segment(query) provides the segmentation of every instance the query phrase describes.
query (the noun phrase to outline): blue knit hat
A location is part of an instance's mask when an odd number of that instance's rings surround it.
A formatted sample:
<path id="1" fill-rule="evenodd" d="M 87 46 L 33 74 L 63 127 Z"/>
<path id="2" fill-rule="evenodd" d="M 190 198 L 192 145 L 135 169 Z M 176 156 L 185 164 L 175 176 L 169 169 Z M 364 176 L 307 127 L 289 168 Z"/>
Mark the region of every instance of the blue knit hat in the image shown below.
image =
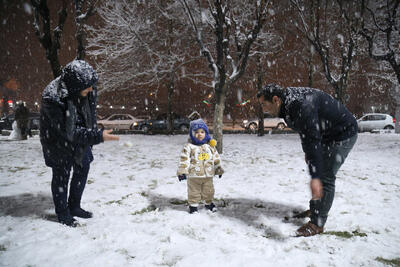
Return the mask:
<path id="1" fill-rule="evenodd" d="M 198 119 L 190 122 L 189 134 L 193 144 L 197 145 L 201 145 L 207 143 L 211 140 L 211 137 L 209 135 L 209 130 L 207 126 L 203 120 L 202 119 Z M 203 129 L 205 132 L 205 138 L 202 140 L 201 141 L 196 138 L 195 135 L 195 131 L 199 129 Z"/>

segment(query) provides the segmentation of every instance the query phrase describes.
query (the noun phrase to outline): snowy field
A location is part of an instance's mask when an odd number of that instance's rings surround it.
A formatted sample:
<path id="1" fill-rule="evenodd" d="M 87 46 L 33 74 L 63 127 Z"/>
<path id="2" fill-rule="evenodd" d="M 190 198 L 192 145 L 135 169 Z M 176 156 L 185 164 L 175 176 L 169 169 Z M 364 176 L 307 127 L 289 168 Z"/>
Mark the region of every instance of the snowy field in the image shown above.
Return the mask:
<path id="1" fill-rule="evenodd" d="M 87 220 L 79 219 L 81 227 L 71 228 L 56 223 L 50 189 L 51 170 L 45 166 L 38 137 L 23 141 L 8 141 L 6 137 L 0 137 L 0 266 L 97 266 L 270 266 L 387 266 L 385 260 L 400 259 L 400 134 L 360 134 L 355 147 L 338 173 L 336 197 L 325 228 L 326 234 L 305 238 L 293 237 L 295 231 L 306 219 L 284 219 L 307 208 L 310 194 L 308 187 L 309 178 L 298 135 L 267 135 L 263 137 L 252 135 L 225 135 L 223 161 L 225 173 L 221 179 L 215 178 L 217 213 L 207 212 L 202 206 L 198 214 L 188 215 L 186 203 L 186 182 L 179 182 L 175 175 L 180 152 L 187 139 L 187 135 L 162 136 L 124 135 L 119 142 L 108 142 L 95 146 L 93 162 L 83 197 L 83 208 L 94 212 L 94 218 Z"/>

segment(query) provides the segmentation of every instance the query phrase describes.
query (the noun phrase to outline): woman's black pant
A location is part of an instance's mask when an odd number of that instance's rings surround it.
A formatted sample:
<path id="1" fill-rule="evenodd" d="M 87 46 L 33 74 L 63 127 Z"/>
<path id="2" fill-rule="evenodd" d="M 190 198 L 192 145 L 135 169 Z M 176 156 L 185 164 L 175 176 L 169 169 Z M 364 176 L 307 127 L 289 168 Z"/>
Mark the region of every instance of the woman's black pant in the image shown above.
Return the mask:
<path id="1" fill-rule="evenodd" d="M 80 207 L 81 200 L 84 189 L 86 184 L 88 173 L 90 168 L 90 164 L 89 153 L 87 153 L 83 158 L 81 166 L 75 163 L 72 163 L 63 167 L 52 168 L 52 173 L 53 173 L 51 186 L 53 198 L 55 209 L 56 214 L 61 214 L 73 209 Z M 69 196 L 68 195 L 68 185 L 71 169 L 73 169 L 72 177 L 70 185 Z"/>

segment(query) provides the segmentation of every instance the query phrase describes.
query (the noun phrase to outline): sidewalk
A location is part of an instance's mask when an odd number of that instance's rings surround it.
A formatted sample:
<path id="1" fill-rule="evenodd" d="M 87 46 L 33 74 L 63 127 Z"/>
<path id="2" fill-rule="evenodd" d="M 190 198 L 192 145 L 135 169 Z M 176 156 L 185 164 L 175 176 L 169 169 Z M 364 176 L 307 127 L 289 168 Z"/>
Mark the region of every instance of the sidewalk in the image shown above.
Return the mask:
<path id="1" fill-rule="evenodd" d="M 234 125 L 224 125 L 223 132 L 225 134 L 252 134 L 252 133 L 238 125 L 232 126 Z M 283 130 L 279 130 L 270 128 L 266 128 L 264 131 L 265 134 L 286 134 L 294 133 L 296 132 L 289 128 L 287 128 Z M 140 130 L 114 130 L 113 133 L 116 134 L 146 134 Z M 11 134 L 11 130 L 2 130 L 1 132 L 1 136 L 8 136 Z M 186 134 L 189 132 L 185 131 L 174 131 L 174 134 Z M 32 135 L 37 135 L 39 134 L 39 130 L 32 130 Z M 165 132 L 155 132 L 153 133 L 146 133 L 150 135 L 155 134 L 165 134 Z M 212 135 L 213 131 L 212 125 L 209 129 Z"/>

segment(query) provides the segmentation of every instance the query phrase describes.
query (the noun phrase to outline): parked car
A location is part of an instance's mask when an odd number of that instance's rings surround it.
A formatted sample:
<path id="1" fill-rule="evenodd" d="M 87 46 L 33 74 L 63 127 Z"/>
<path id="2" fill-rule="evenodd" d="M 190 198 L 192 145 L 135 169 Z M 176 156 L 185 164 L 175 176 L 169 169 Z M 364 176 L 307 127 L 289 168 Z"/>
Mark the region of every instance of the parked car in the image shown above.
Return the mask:
<path id="1" fill-rule="evenodd" d="M 136 125 L 137 126 L 140 123 L 151 119 L 151 117 L 149 116 L 143 115 L 145 116 L 138 116 L 135 118 L 139 119 L 131 125 L 130 129 L 133 130 L 137 129 Z"/>
<path id="2" fill-rule="evenodd" d="M 394 129 L 395 127 L 395 119 L 391 115 L 379 113 L 370 113 L 364 115 L 359 119 L 357 120 L 359 133 L 360 132 L 367 131 L 371 131 L 375 129 Z"/>
<path id="3" fill-rule="evenodd" d="M 134 125 L 134 123 L 143 120 L 142 118 L 131 116 L 133 115 L 127 114 L 114 114 L 108 117 L 97 121 L 97 123 L 99 128 L 112 129 L 122 129 L 120 130 L 126 129 L 124 130 L 132 129 Z"/>
<path id="4" fill-rule="evenodd" d="M 287 125 L 284 120 L 284 119 L 276 117 L 272 117 L 269 113 L 264 113 L 264 128 L 272 128 L 281 130 L 286 129 Z M 256 119 L 244 120 L 241 124 L 241 126 L 252 133 L 256 133 L 258 128 L 258 118 L 254 118 Z"/>
<path id="5" fill-rule="evenodd" d="M 15 115 L 16 114 L 12 113 L 0 119 L 0 131 L 3 130 L 12 130 L 12 125 L 15 119 Z M 40 119 L 40 113 L 34 112 L 30 112 L 29 117 L 29 125 L 31 130 L 37 130 L 39 129 Z"/>
<path id="6" fill-rule="evenodd" d="M 166 113 L 158 115 L 156 118 L 140 121 L 134 124 L 134 125 L 133 129 L 138 130 L 140 130 L 146 133 L 150 132 L 151 131 L 165 131 L 167 128 L 167 115 Z M 179 115 L 175 113 L 172 113 L 173 125 L 173 129 L 176 130 L 182 131 L 186 131 L 189 129 L 190 121 L 188 118 Z"/>

